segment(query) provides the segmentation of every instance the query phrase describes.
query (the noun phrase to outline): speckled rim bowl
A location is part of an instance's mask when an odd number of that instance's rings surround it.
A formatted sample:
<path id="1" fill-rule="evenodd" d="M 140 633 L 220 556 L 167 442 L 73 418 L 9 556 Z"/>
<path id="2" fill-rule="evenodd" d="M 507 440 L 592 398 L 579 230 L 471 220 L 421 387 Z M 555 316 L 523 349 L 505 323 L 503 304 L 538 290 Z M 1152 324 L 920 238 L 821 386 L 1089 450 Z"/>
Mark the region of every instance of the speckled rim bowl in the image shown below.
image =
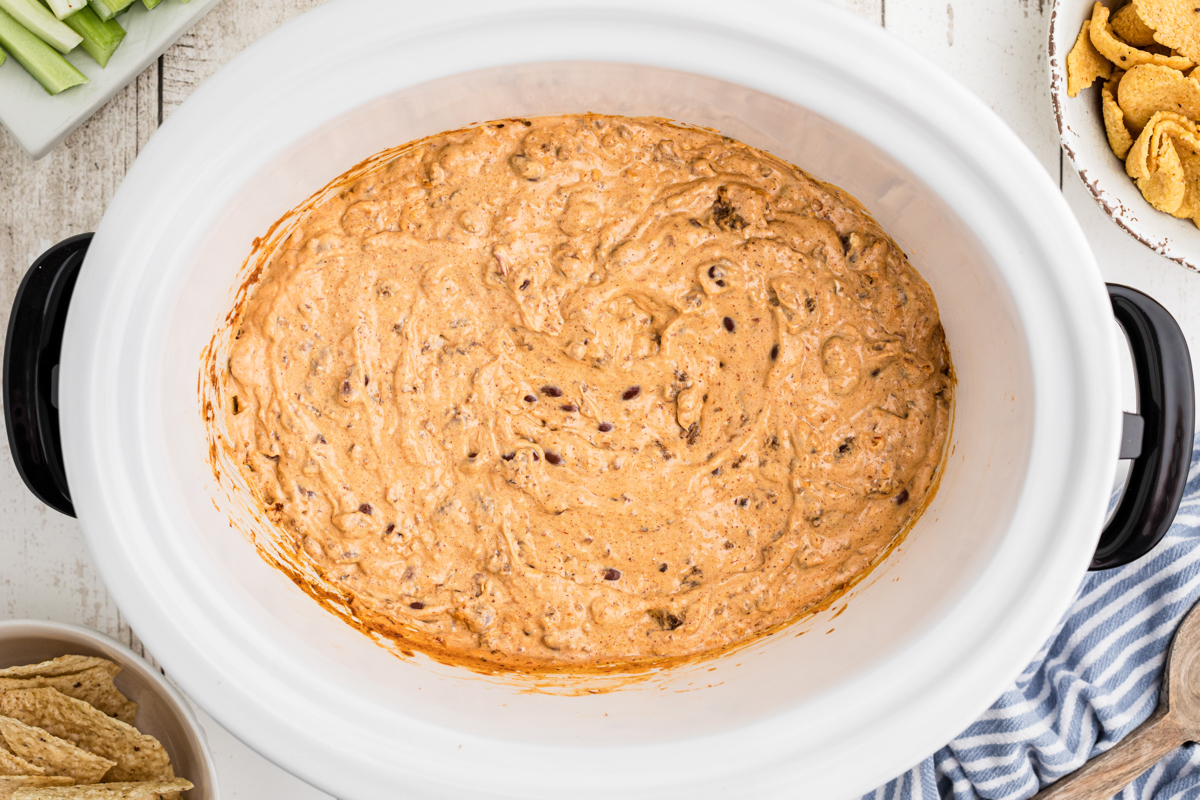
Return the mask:
<path id="1" fill-rule="evenodd" d="M 1098 81 L 1074 98 L 1067 96 L 1066 58 L 1076 40 L 1083 21 L 1090 17 L 1094 0 L 1056 0 L 1051 13 L 1048 49 L 1051 99 L 1062 146 L 1083 183 L 1103 211 L 1121 228 L 1150 249 L 1190 269 L 1200 270 L 1200 230 L 1190 219 L 1178 219 L 1155 209 L 1143 198 L 1133 179 L 1126 175 L 1124 163 L 1115 156 L 1108 144 L 1101 112 L 1099 94 L 1102 81 Z"/>
<path id="2" fill-rule="evenodd" d="M 220 797 L 215 768 L 206 737 L 187 700 L 162 674 L 124 645 L 96 631 L 79 626 L 40 620 L 0 621 L 0 668 L 40 662 L 68 654 L 98 656 L 110 659 L 123 667 L 115 679 L 116 686 L 139 705 L 134 725 L 142 732 L 153 736 L 161 742 L 169 755 L 176 774 L 192 782 L 195 787 L 184 795 L 185 800 L 216 800 Z"/>

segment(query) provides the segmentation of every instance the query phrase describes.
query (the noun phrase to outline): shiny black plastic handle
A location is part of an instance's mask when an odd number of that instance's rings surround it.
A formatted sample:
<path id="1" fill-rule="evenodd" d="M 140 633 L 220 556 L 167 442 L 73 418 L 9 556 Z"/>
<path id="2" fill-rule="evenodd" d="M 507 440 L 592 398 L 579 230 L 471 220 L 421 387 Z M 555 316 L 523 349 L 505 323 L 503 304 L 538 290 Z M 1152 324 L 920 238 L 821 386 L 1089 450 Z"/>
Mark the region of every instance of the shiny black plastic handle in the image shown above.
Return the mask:
<path id="1" fill-rule="evenodd" d="M 62 453 L 58 411 L 58 368 L 68 306 L 92 233 L 86 233 L 64 240 L 44 253 L 31 267 L 18 290 L 9 321 L 3 367 L 3 396 L 6 424 L 11 452 L 18 472 L 29 489 L 43 502 L 66 515 L 75 516 L 67 482 Z"/>
<path id="2" fill-rule="evenodd" d="M 1115 513 L 1104 530 L 1091 565 L 1092 570 L 1108 569 L 1126 564 L 1149 552 L 1164 536 L 1175 517 L 1184 492 L 1191 463 L 1195 413 L 1195 390 L 1189 350 L 1180 326 L 1162 306 L 1145 294 L 1119 284 L 1107 285 L 1115 317 L 1128 336 L 1137 380 L 1138 414 L 1126 414 L 1121 457 L 1134 459 L 1126 486 Z"/>
<path id="3" fill-rule="evenodd" d="M 1115 514 L 1103 532 L 1090 569 L 1106 569 L 1129 563 L 1152 549 L 1169 528 L 1181 501 L 1190 465 L 1194 420 L 1194 388 L 1189 351 L 1181 329 L 1167 311 L 1150 297 L 1123 285 L 1107 285 L 1116 318 L 1128 335 L 1137 374 L 1139 414 L 1126 414 L 1121 457 L 1134 459 L 1127 487 Z M 43 254 L 31 267 L 18 290 L 10 318 L 4 356 L 3 400 L 10 447 L 18 472 L 30 490 L 45 503 L 66 515 L 75 516 L 64 469 L 57 406 L 58 366 L 68 306 L 92 233 L 67 238 Z"/>

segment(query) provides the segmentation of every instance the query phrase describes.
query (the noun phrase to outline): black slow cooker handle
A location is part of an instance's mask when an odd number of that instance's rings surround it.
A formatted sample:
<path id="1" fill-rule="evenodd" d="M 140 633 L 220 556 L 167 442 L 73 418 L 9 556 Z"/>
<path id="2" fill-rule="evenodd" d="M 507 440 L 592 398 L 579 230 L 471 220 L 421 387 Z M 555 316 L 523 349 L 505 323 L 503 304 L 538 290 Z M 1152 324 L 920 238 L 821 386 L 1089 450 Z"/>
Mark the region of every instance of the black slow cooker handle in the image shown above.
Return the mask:
<path id="1" fill-rule="evenodd" d="M 1194 388 L 1189 351 L 1181 329 L 1167 311 L 1151 298 L 1127 286 L 1107 285 L 1116 318 L 1127 333 L 1134 358 L 1138 385 L 1139 415 L 1126 414 L 1121 457 L 1134 459 L 1127 487 L 1115 514 L 1103 533 L 1090 569 L 1106 569 L 1129 563 L 1152 549 L 1169 527 L 1180 504 L 1190 465 L 1194 419 Z M 58 367 L 68 305 L 92 234 L 86 233 L 64 240 L 44 253 L 31 267 L 18 290 L 11 313 L 4 356 L 3 397 L 9 443 L 16 467 L 25 484 L 39 499 L 64 514 L 75 516 L 64 469 L 57 406 Z"/>
<path id="2" fill-rule="evenodd" d="M 3 367 L 3 402 L 10 449 L 18 472 L 28 488 L 43 502 L 64 514 L 74 517 L 75 513 L 68 487 L 62 452 L 58 410 L 58 368 L 68 306 L 92 233 L 85 233 L 64 240 L 43 253 L 28 271 L 17 292 L 9 321 Z"/>
<path id="3" fill-rule="evenodd" d="M 1125 414 L 1120 458 L 1133 460 L 1127 484 L 1116 511 L 1103 532 L 1090 567 L 1094 571 L 1122 566 L 1146 554 L 1162 539 L 1174 519 L 1184 493 L 1192 458 L 1195 406 L 1195 390 L 1189 350 L 1179 323 L 1158 303 L 1143 293 L 1122 285 L 1107 284 L 1114 315 L 1128 337 L 1137 379 L 1138 414 Z"/>

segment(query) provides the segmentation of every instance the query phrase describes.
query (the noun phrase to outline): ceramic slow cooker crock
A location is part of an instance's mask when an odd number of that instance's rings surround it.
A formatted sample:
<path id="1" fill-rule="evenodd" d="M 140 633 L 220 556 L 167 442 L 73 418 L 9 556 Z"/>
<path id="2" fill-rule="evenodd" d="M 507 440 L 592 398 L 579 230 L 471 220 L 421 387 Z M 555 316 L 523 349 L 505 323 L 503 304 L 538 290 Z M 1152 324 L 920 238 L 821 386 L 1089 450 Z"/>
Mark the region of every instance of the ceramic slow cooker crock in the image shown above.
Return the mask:
<path id="1" fill-rule="evenodd" d="M 606 2 L 604 9 L 546 2 L 422 4 L 343 0 L 310 12 L 249 48 L 175 111 L 131 169 L 93 238 L 67 241 L 32 270 L 15 310 L 6 354 L 9 430 L 25 476 L 46 501 L 77 513 L 100 571 L 133 626 L 179 684 L 225 726 L 269 758 L 345 800 L 403 797 L 848 797 L 888 780 L 952 737 L 991 703 L 1049 635 L 1089 566 L 1109 566 L 1147 551 L 1170 523 L 1186 475 L 1193 421 L 1191 366 L 1179 328 L 1153 300 L 1118 286 L 1107 293 L 1088 246 L 1056 187 L 1020 142 L 980 101 L 879 30 L 827 5 Z M 198 392 L 199 355 L 228 311 L 253 239 L 304 198 L 361 159 L 386 147 L 476 121 L 574 111 L 663 116 L 709 126 L 780 156 L 856 195 L 895 238 L 936 293 L 958 377 L 954 428 L 940 490 L 903 545 L 835 607 L 724 656 L 647 675 L 602 693 L 597 679 L 488 677 L 415 657 L 398 657 L 327 613 L 258 557 L 245 533 L 258 525 L 234 482 L 213 479 Z M 1125 326 L 1138 361 L 1141 414 L 1122 424 L 1114 311 Z M 1140 454 L 1118 515 L 1101 536 L 1118 457 Z"/>

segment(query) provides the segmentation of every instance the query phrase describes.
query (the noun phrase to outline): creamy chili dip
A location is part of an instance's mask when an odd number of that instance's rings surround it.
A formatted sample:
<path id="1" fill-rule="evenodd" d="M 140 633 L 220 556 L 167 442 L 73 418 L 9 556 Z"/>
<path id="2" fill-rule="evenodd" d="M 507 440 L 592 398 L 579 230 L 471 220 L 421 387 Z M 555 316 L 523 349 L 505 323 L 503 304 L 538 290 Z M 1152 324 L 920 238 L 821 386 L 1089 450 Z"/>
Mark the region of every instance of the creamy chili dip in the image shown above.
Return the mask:
<path id="1" fill-rule="evenodd" d="M 643 662 L 714 651 L 793 619 L 843 591 L 876 563 L 914 520 L 934 487 L 952 416 L 952 370 L 934 296 L 897 247 L 855 199 L 769 154 L 715 133 L 654 119 L 586 115 L 499 121 L 426 139 L 346 182 L 303 215 L 257 275 L 235 319 L 222 414 L 242 475 L 290 547 L 351 603 L 360 620 L 409 646 L 504 668 L 535 669 Z"/>

